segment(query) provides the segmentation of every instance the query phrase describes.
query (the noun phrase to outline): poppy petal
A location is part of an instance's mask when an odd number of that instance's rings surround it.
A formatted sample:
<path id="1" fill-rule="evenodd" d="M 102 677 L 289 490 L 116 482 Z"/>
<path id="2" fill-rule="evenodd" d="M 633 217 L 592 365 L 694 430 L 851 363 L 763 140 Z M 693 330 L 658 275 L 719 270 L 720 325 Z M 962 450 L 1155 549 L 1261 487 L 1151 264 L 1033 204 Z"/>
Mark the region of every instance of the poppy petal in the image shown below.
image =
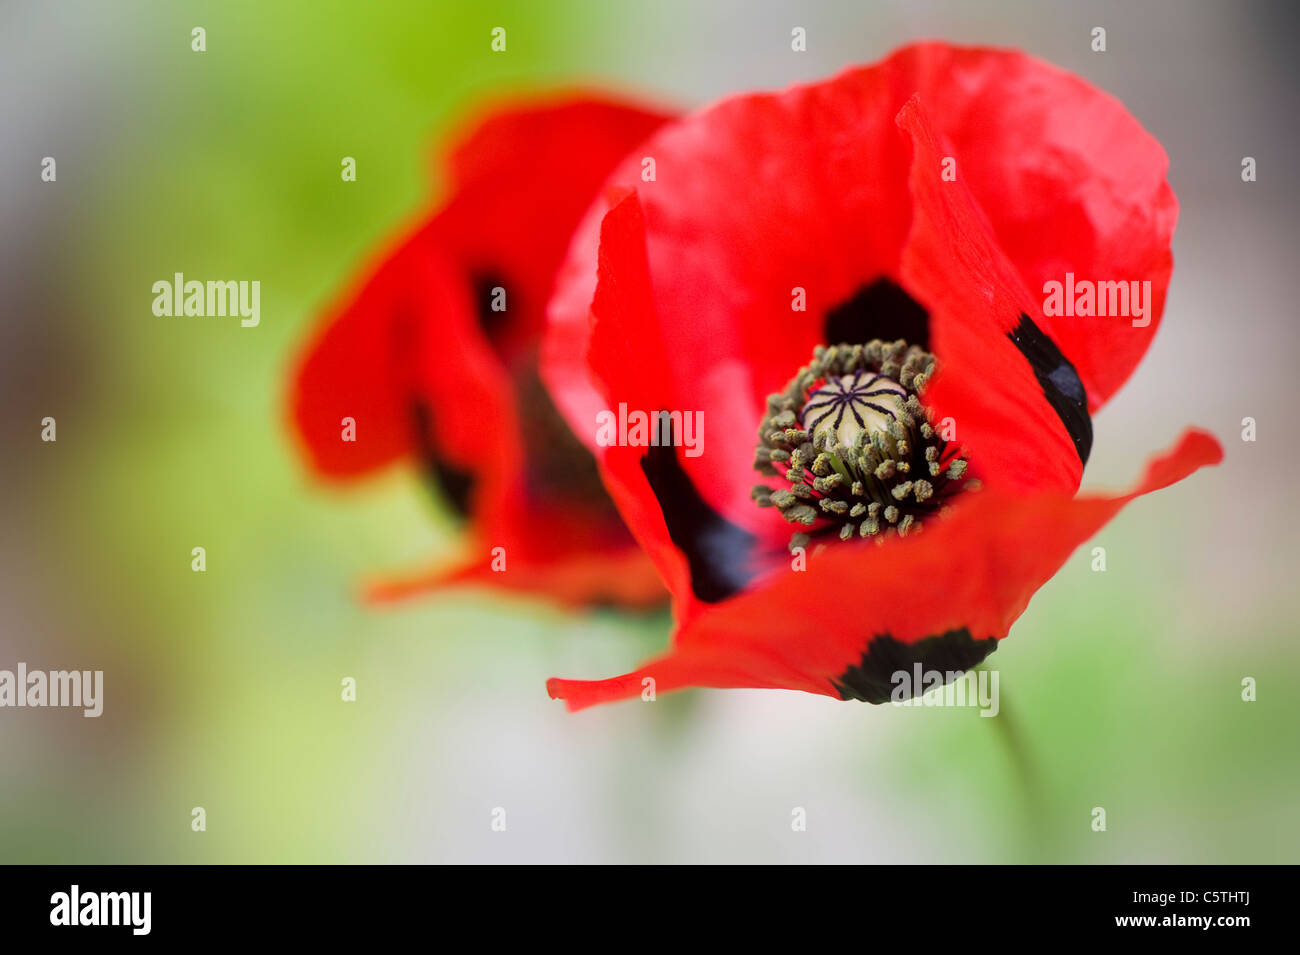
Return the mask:
<path id="1" fill-rule="evenodd" d="M 515 592 L 545 598 L 564 607 L 612 605 L 632 609 L 650 609 L 664 605 L 663 585 L 652 567 L 637 548 L 599 551 L 577 549 L 563 557 L 527 562 L 512 558 L 504 571 L 493 567 L 493 557 L 470 561 L 449 562 L 419 573 L 383 578 L 364 587 L 364 598 L 371 603 L 384 604 L 463 585 L 505 588 Z"/>
<path id="2" fill-rule="evenodd" d="M 956 180 L 966 184 L 988 218 L 998 243 L 1040 302 L 1045 282 L 1063 282 L 1067 272 L 1090 282 L 1150 283 L 1149 313 L 1139 318 L 1087 315 L 1049 316 L 1041 327 L 1069 358 L 1083 381 L 1093 412 L 1102 406 L 1129 377 L 1150 344 L 1161 319 L 1172 269 L 1171 243 L 1179 206 L 1167 179 L 1168 157 L 1160 145 L 1118 100 L 1071 73 L 1023 53 L 923 43 L 901 49 L 884 66 L 903 78 L 902 87 L 918 94 L 943 140 L 951 145 Z"/>
<path id="3" fill-rule="evenodd" d="M 509 569 L 501 574 L 488 559 L 454 563 L 376 589 L 382 598 L 475 579 L 568 602 L 644 602 L 655 573 L 612 508 L 588 455 L 553 408 L 537 376 L 536 355 L 546 299 L 573 226 L 612 166 L 667 117 L 650 109 L 587 94 L 570 94 L 527 104 L 510 104 L 470 127 L 446 156 L 447 199 L 374 265 L 363 280 L 333 309 L 298 363 L 290 400 L 291 416 L 313 469 L 326 478 L 352 478 L 405 457 L 427 468 L 452 505 L 468 519 L 466 553 L 486 554 L 503 547 Z M 602 559 L 621 576 L 602 580 L 596 570 Z M 344 436 L 344 418 L 356 422 L 352 435 Z"/>
<path id="4" fill-rule="evenodd" d="M 484 317 L 497 319 L 489 337 L 507 362 L 534 349 L 545 322 L 545 305 L 574 227 L 594 197 L 601 182 L 623 157 L 670 117 L 667 113 L 603 96 L 579 92 L 567 93 L 520 105 L 507 104 L 490 111 L 486 119 L 472 124 L 448 153 L 449 200 L 437 218 L 448 249 L 462 269 L 490 288 L 498 281 L 507 293 L 508 308 L 502 313 L 487 313 Z"/>
<path id="5" fill-rule="evenodd" d="M 917 172 L 908 143 L 894 134 L 894 119 L 912 96 L 920 96 L 947 159 L 956 159 L 956 179 L 944 184 L 967 193 L 994 248 L 1002 249 L 999 285 L 1014 293 L 997 314 L 1007 336 L 1028 316 L 1064 362 L 1055 369 L 1021 369 L 1013 376 L 1034 396 L 1029 422 L 1054 429 L 1051 462 L 1035 471 L 1007 468 L 1034 484 L 1077 485 L 1087 449 L 1086 425 L 1074 404 L 1094 411 L 1130 373 L 1150 341 L 1163 305 L 1176 203 L 1165 179 L 1165 154 L 1118 102 L 1074 76 L 1017 52 L 926 43 L 904 48 L 878 65 L 849 70 L 825 82 L 729 98 L 660 129 L 643 148 L 657 162 L 658 178 L 646 183 L 639 159 L 625 161 L 607 181 L 607 192 L 639 188 L 647 226 L 647 253 L 677 407 L 696 408 L 727 427 L 713 429 L 715 457 L 683 464 L 713 509 L 755 533 L 752 510 L 745 501 L 748 447 L 766 395 L 779 389 L 817 343 L 828 343 L 847 307 L 871 320 L 855 323 L 865 337 L 895 338 L 894 310 L 880 310 L 872 288 L 908 285 L 901 260 L 915 210 L 905 185 Z M 542 373 L 571 421 L 588 421 L 603 405 L 585 376 L 601 219 L 608 202 L 600 202 L 579 225 L 552 299 Z M 1114 318 L 1061 319 L 1042 315 L 1042 282 L 1076 260 L 1078 271 L 1102 280 L 1150 280 L 1154 318 L 1145 328 Z M 1030 387 L 1027 378 L 1051 378 L 1059 370 L 1064 388 Z M 1059 404 L 1072 417 L 1073 433 L 1052 422 Z M 1089 148 L 1090 135 L 1110 145 L 1105 151 Z M 804 311 L 792 306 L 792 294 L 802 292 Z M 1070 462 L 1064 442 L 1068 438 L 1079 461 Z M 924 169 L 938 178 L 944 166 Z"/>
<path id="6" fill-rule="evenodd" d="M 568 420 L 586 423 L 608 405 L 587 372 L 602 220 L 610 205 L 635 188 L 643 210 L 654 313 L 668 363 L 661 369 L 663 408 L 698 411 L 711 426 L 705 456 L 679 462 L 706 503 L 727 520 L 755 534 L 768 522 L 749 502 L 754 446 L 766 396 L 780 388 L 824 339 L 825 312 L 877 279 L 894 276 L 909 221 L 905 185 L 907 156 L 887 105 L 889 90 L 867 71 L 837 87 L 824 84 L 794 88 L 781 94 L 749 94 L 729 98 L 662 128 L 639 150 L 656 161 L 656 179 L 645 182 L 640 161 L 627 160 L 608 180 L 606 193 L 578 227 L 552 297 L 542 373 Z M 607 269 L 600 277 L 617 290 L 617 276 Z M 807 310 L 793 310 L 801 294 Z"/>
<path id="7" fill-rule="evenodd" d="M 437 447 L 454 448 L 457 435 L 449 432 L 441 442 L 435 438 L 432 421 L 420 409 L 434 402 L 434 391 L 457 398 L 484 397 L 473 385 L 473 367 L 462 360 L 444 361 L 446 351 L 435 346 L 433 331 L 463 324 L 473 309 L 458 275 L 447 264 L 433 232 L 426 225 L 403 239 L 330 309 L 315 336 L 304 349 L 291 381 L 290 414 L 312 467 L 324 477 L 343 478 L 361 475 L 423 449 L 432 460 Z M 345 419 L 352 419 L 353 431 L 345 437 Z M 453 428 L 450 415 L 442 427 Z"/>
<path id="8" fill-rule="evenodd" d="M 887 699 L 890 673 L 900 662 L 915 659 L 927 665 L 959 660 L 962 668 L 973 664 L 1006 635 L 1031 598 L 1077 548 L 1135 498 L 1162 489 L 1223 458 L 1219 443 L 1208 433 L 1190 429 L 1171 450 L 1151 460 L 1134 488 L 1119 496 L 1091 494 L 1074 498 L 1059 492 L 1024 494 L 994 487 L 973 495 L 948 519 L 927 527 L 925 533 L 878 547 L 868 543 L 833 546 L 810 558 L 805 572 L 791 570 L 697 616 L 679 631 L 674 650 L 633 672 L 607 680 L 549 680 L 548 692 L 572 710 L 641 694 L 651 679 L 656 693 L 687 687 L 796 689 L 839 698 Z"/>
<path id="9" fill-rule="evenodd" d="M 687 614 L 695 601 L 715 602 L 731 595 L 750 581 L 757 569 L 751 565 L 757 542 L 753 535 L 710 506 L 684 468 L 687 452 L 675 446 L 643 447 L 617 442 L 599 443 L 598 454 L 604 479 L 616 504 L 674 593 L 692 594 L 693 600 L 679 604 L 679 620 Z M 641 413 L 675 408 L 671 381 L 661 373 L 668 365 L 660 324 L 655 313 L 646 254 L 644 216 L 636 191 L 619 197 L 602 221 L 598 263 L 599 280 L 591 308 L 592 322 L 589 357 L 593 376 L 605 406 L 597 415 L 612 417 L 628 408 Z M 701 412 L 699 422 L 711 420 Z M 780 546 L 775 536 L 769 544 Z"/>
<path id="10" fill-rule="evenodd" d="M 1079 375 L 1043 332 L 1041 310 L 998 245 L 982 211 L 963 183 L 944 180 L 941 171 L 951 148 L 943 145 L 916 95 L 898 112 L 897 125 L 911 139 L 913 154 L 908 180 L 913 200 L 913 222 L 900 264 L 904 281 L 930 312 L 931 348 L 940 360 L 940 370 L 927 396 L 939 420 L 950 416 L 957 440 L 985 480 L 1024 490 L 1053 488 L 1073 492 L 1079 485 L 1091 440 L 1091 424 Z"/>

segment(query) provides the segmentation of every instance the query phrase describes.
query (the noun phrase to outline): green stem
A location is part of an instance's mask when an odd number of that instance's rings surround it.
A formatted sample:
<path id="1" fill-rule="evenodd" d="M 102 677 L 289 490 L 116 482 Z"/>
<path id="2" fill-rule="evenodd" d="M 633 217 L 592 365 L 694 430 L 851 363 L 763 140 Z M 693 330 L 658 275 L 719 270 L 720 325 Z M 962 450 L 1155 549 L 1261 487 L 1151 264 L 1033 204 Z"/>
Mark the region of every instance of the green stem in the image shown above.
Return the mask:
<path id="1" fill-rule="evenodd" d="M 999 688 L 999 704 L 998 715 L 989 720 L 997 726 L 997 732 L 1013 766 L 1018 782 L 1017 788 L 1021 799 L 1025 824 L 1021 831 L 1025 841 L 1025 848 L 1031 856 L 1041 856 L 1047 848 L 1045 837 L 1047 832 L 1043 783 L 1021 725 L 1007 705 L 1007 693 Z"/>

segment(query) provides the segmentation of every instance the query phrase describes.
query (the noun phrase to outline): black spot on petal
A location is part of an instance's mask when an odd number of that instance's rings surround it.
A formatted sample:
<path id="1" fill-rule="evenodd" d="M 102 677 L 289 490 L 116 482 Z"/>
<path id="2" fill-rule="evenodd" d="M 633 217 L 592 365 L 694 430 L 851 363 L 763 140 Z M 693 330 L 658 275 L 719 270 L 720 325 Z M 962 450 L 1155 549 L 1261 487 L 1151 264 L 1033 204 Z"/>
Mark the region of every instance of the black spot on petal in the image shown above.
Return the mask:
<path id="1" fill-rule="evenodd" d="M 928 312 L 898 285 L 888 279 L 881 278 L 863 286 L 847 301 L 829 311 L 825 320 L 823 341 L 827 344 L 862 344 L 877 338 L 890 343 L 901 338 L 928 351 L 929 343 L 929 327 Z"/>
<path id="2" fill-rule="evenodd" d="M 1019 324 L 1007 336 L 1027 359 L 1047 399 L 1060 418 L 1073 442 L 1082 464 L 1086 464 L 1093 441 L 1093 432 L 1085 390 L 1075 368 L 1064 356 L 1053 340 L 1039 329 L 1028 316 L 1022 314 Z"/>
<path id="3" fill-rule="evenodd" d="M 519 303 L 507 299 L 505 310 L 493 310 L 492 305 L 497 287 L 505 290 L 509 288 L 505 279 L 497 272 L 489 270 L 473 274 L 470 278 L 478 322 L 479 326 L 493 347 L 497 347 L 499 335 L 505 330 L 510 310 L 519 308 Z"/>
<path id="4" fill-rule="evenodd" d="M 431 480 L 459 516 L 465 519 L 470 513 L 470 499 L 476 483 L 475 477 L 470 473 L 456 468 L 439 456 L 433 441 L 433 413 L 427 402 L 418 398 L 411 401 L 411 411 L 418 451 L 418 458 L 423 464 Z"/>
<path id="5" fill-rule="evenodd" d="M 704 501 L 678 459 L 675 446 L 649 447 L 641 460 L 641 467 L 659 504 L 671 540 L 688 560 L 692 589 L 697 598 L 708 603 L 716 603 L 729 597 L 747 585 L 753 576 L 748 563 L 757 540 L 752 534 L 726 520 Z"/>
<path id="6" fill-rule="evenodd" d="M 919 665 L 922 672 L 935 671 L 945 674 L 959 674 L 982 662 L 997 646 L 996 638 L 974 639 L 967 628 L 959 628 L 908 643 L 903 642 L 886 633 L 873 637 L 857 663 L 831 682 L 844 700 L 856 700 L 879 704 L 890 701 L 896 686 L 910 686 L 915 690 L 915 668 Z M 894 678 L 898 673 L 907 673 L 907 683 Z"/>

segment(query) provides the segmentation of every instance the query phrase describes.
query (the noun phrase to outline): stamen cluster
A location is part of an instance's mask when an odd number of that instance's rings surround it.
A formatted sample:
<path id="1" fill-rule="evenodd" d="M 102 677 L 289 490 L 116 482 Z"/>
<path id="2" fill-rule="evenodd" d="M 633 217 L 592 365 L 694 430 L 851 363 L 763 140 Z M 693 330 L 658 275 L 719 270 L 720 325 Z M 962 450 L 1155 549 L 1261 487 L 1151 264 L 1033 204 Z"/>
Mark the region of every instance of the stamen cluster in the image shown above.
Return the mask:
<path id="1" fill-rule="evenodd" d="M 935 356 L 902 340 L 890 343 L 874 340 L 865 344 L 817 346 L 810 364 L 800 369 L 782 392 L 769 396 L 756 451 L 755 468 L 762 474 L 784 477 L 790 484 L 789 489 L 756 485 L 751 496 L 760 507 L 776 507 L 788 521 L 808 530 L 794 533 L 789 546 L 805 546 L 815 537 L 835 533 L 839 538 L 903 536 L 920 531 L 923 518 L 943 512 L 951 495 L 978 482 L 966 481 L 967 463 L 956 448 L 940 434 L 921 398 L 935 370 Z"/>

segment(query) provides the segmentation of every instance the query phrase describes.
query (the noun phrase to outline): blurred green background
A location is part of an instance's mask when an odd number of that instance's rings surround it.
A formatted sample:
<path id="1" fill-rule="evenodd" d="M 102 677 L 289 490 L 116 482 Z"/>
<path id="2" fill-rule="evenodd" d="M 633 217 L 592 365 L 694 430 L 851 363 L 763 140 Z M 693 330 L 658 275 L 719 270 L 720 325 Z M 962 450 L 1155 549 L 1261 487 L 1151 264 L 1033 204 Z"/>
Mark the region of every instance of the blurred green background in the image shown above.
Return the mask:
<path id="1" fill-rule="evenodd" d="M 1297 405 L 1294 304 L 1296 80 L 1286 44 L 1296 25 L 1285 4 L 1104 4 L 814 3 L 388 2 L 22 3 L 0 11 L 4 447 L 0 667 L 104 669 L 106 704 L 97 721 L 66 710 L 0 710 L 0 862 L 577 861 L 1237 861 L 1295 861 L 1300 781 L 1295 625 L 1295 446 L 1286 424 Z M 357 582 L 379 569 L 409 569 L 455 547 L 455 528 L 408 469 L 341 492 L 308 481 L 282 420 L 286 369 L 318 310 L 429 198 L 436 135 L 487 95 L 560 86 L 613 86 L 688 106 L 746 87 L 775 87 L 874 59 L 918 36 L 1021 47 L 1076 71 L 1119 96 L 1168 148 L 1183 209 L 1166 324 L 1139 375 L 1099 418 L 1086 485 L 1122 485 L 1187 423 L 1209 426 L 1225 442 L 1226 465 L 1135 505 L 1099 536 L 1110 569 L 1093 574 L 1085 547 L 1040 594 L 988 665 L 1000 669 L 1004 719 L 979 719 L 974 710 L 868 708 L 790 692 L 696 691 L 569 715 L 544 693 L 545 678 L 621 673 L 665 644 L 668 618 L 565 614 L 536 602 L 465 591 L 374 612 L 357 604 Z M 154 317 L 151 284 L 174 273 L 261 280 L 262 323 Z M 1258 157 L 1260 182 L 1240 182 L 1243 155 Z M 340 157 L 357 157 L 358 183 L 340 182 Z M 808 29 L 808 53 L 790 52 L 790 28 Z M 43 416 L 58 418 L 58 443 L 39 441 Z M 507 27 L 507 53 L 489 51 L 491 27 Z M 1094 25 L 1108 28 L 1108 53 L 1089 50 Z M 57 183 L 40 182 L 40 158 L 57 158 Z M 1245 415 L 1259 420 L 1258 442 L 1239 440 Z M 340 680 L 357 679 L 358 702 L 340 702 Z M 190 571 L 192 547 L 207 548 L 207 573 Z M 1018 762 L 1002 737 L 1011 720 L 1021 742 Z M 1239 698 L 1245 676 L 1259 680 L 1257 703 Z M 190 831 L 192 807 L 206 808 L 207 832 Z M 190 51 L 192 27 L 207 30 L 207 52 Z M 508 832 L 490 831 L 493 808 L 507 809 Z M 793 808 L 807 809 L 808 831 L 791 832 Z M 1094 806 L 1106 808 L 1108 831 L 1091 831 Z"/>

